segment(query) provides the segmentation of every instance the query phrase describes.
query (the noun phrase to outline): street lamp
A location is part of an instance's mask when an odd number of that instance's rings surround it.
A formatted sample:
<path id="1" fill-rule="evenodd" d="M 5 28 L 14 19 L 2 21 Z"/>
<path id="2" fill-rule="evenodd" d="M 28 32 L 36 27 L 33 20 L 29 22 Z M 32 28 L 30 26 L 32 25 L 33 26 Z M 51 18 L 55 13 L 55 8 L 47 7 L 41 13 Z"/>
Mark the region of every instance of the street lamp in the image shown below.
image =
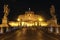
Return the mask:
<path id="1" fill-rule="evenodd" d="M 41 21 L 42 23 L 43 19 L 41 16 L 39 19 L 38 17 L 39 24 L 38 22 L 39 26 L 41 26 Z"/>
<path id="2" fill-rule="evenodd" d="M 17 20 L 18 21 L 20 21 L 19 17 Z"/>
<path id="3" fill-rule="evenodd" d="M 19 27 L 20 25 L 20 18 L 18 18 L 17 20 L 18 22 Z"/>
<path id="4" fill-rule="evenodd" d="M 43 21 L 43 18 L 38 18 L 39 21 Z"/>

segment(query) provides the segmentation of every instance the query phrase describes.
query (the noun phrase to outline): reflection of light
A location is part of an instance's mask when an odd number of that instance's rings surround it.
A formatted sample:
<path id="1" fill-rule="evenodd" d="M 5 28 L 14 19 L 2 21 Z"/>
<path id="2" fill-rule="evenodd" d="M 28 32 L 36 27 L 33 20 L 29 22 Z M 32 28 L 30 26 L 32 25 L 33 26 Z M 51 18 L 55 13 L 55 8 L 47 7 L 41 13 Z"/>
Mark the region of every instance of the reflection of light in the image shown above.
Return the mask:
<path id="1" fill-rule="evenodd" d="M 22 29 L 23 34 L 25 34 L 27 29 L 25 28 Z"/>
<path id="2" fill-rule="evenodd" d="M 16 22 L 10 22 L 9 25 L 12 26 L 18 26 L 18 23 Z"/>

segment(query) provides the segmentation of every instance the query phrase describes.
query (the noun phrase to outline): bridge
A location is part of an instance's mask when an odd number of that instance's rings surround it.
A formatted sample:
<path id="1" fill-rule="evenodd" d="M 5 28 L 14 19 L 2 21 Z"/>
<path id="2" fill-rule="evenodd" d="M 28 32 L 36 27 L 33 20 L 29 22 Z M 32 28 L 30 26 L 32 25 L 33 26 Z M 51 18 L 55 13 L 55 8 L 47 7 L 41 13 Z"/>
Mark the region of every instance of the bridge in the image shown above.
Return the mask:
<path id="1" fill-rule="evenodd" d="M 55 30 L 57 34 L 58 32 L 59 34 L 59 28 L 60 26 L 58 26 L 57 21 L 56 15 L 54 15 L 55 11 L 54 12 L 55 9 L 53 5 L 51 6 L 50 10 L 51 16 L 52 14 L 52 19 L 51 19 L 47 21 L 46 22 L 45 18 L 40 15 L 34 14 L 34 12 L 30 10 L 30 7 L 29 10 L 24 13 L 26 14 L 20 15 L 19 15 L 16 22 L 12 21 L 8 21 L 7 17 L 9 13 L 10 8 L 9 10 L 8 5 L 4 5 L 4 15 L 2 19 L 2 24 L 0 24 L 0 33 L 4 33 L 4 30 L 6 32 L 12 29 L 21 28 L 40 28 L 41 27 L 43 29 L 48 31 L 49 33 L 49 31 L 52 32 Z"/>

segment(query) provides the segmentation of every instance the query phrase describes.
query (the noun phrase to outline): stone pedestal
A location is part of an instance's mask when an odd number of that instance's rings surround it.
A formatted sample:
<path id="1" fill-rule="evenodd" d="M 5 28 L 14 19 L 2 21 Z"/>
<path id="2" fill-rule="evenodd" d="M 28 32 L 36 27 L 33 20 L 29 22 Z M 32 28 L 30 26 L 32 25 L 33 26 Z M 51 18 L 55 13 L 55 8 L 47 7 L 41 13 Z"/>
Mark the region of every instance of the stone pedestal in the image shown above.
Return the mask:
<path id="1" fill-rule="evenodd" d="M 1 27 L 0 33 L 3 33 L 3 27 Z"/>
<path id="2" fill-rule="evenodd" d="M 58 26 L 57 28 L 55 28 L 56 33 L 60 33 L 59 32 Z"/>

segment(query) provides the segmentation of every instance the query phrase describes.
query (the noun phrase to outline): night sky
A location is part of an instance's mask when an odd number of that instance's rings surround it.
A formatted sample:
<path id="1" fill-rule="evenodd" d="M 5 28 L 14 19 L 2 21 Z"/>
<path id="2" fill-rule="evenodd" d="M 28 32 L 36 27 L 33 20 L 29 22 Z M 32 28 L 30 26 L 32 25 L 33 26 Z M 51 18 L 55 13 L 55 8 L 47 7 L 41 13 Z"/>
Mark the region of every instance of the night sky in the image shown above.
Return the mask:
<path id="1" fill-rule="evenodd" d="M 0 0 L 0 21 L 2 19 L 3 15 L 3 6 L 4 4 L 8 4 L 10 9 L 9 17 L 8 15 L 9 20 L 16 20 L 17 16 L 20 14 L 25 14 L 23 13 L 29 9 L 27 8 L 32 8 L 30 9 L 36 13 L 34 14 L 39 14 L 40 15 L 41 14 L 47 18 L 48 19 L 52 18 L 51 17 L 50 12 L 49 14 L 49 9 L 52 4 L 54 5 L 56 9 L 56 13 L 58 21 L 59 24 L 60 22 L 60 1 L 58 0 L 57 1 L 53 0 Z M 40 12 L 41 12 L 41 13 L 40 14 Z"/>

